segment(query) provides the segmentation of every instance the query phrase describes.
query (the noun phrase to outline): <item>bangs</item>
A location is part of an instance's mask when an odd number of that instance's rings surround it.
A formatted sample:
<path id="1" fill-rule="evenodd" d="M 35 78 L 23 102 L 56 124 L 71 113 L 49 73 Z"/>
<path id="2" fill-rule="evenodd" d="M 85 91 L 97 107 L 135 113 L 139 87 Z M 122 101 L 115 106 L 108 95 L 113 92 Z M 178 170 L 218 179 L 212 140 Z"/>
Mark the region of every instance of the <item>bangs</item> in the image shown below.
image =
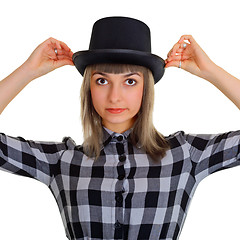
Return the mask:
<path id="1" fill-rule="evenodd" d="M 129 72 L 139 72 L 143 73 L 143 74 L 147 72 L 147 68 L 143 66 L 128 64 L 121 64 L 115 63 L 117 64 L 112 63 L 108 64 L 104 63 L 105 64 L 94 64 L 87 67 L 87 70 L 90 70 L 91 73 L 94 69 L 94 71 L 98 71 L 107 73 L 118 74 Z"/>

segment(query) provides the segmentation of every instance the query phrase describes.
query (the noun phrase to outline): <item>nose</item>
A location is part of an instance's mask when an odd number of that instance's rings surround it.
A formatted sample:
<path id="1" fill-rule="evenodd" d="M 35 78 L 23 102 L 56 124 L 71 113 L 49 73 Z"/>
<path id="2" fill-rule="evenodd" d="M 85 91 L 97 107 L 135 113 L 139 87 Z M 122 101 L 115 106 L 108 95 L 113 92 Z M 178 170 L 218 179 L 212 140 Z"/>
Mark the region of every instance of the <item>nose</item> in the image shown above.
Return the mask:
<path id="1" fill-rule="evenodd" d="M 113 84 L 112 85 L 109 91 L 109 101 L 112 103 L 116 103 L 120 101 L 121 101 L 122 97 L 122 92 L 121 87 L 116 84 L 117 85 Z"/>

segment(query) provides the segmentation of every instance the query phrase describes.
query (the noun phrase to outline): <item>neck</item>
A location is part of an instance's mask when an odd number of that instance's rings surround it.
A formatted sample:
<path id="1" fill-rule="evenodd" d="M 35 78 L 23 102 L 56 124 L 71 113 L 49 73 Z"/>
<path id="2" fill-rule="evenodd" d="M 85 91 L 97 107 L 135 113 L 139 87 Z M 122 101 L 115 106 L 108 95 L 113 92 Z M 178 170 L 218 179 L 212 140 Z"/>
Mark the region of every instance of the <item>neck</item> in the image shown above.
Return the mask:
<path id="1" fill-rule="evenodd" d="M 103 126 L 112 131 L 118 133 L 122 133 L 130 129 L 130 127 L 131 129 L 136 119 L 134 118 L 132 118 L 132 121 L 124 124 L 123 123 L 115 124 L 111 124 L 103 122 L 102 123 Z"/>

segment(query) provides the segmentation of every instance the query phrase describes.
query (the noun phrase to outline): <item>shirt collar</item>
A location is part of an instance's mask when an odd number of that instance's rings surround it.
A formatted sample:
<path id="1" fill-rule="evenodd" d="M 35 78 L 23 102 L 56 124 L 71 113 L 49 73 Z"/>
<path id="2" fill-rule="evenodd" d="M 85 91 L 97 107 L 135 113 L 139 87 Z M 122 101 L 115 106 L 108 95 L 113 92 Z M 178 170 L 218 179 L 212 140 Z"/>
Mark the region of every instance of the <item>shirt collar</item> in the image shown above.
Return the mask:
<path id="1" fill-rule="evenodd" d="M 123 139 L 127 140 L 132 130 L 132 128 L 129 129 L 122 133 L 118 133 L 114 132 L 111 130 L 103 126 L 103 138 L 102 147 L 101 149 L 108 145 L 108 143 L 110 143 L 113 138 L 117 138 L 119 136 L 123 136 Z"/>

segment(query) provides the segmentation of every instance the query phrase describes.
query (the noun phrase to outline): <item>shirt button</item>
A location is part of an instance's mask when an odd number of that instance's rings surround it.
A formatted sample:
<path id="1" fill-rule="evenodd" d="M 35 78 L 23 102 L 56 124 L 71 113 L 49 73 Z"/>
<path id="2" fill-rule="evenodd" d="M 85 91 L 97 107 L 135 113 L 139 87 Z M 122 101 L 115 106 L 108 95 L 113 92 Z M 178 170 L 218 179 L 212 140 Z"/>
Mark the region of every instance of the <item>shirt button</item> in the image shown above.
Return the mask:
<path id="1" fill-rule="evenodd" d="M 117 139 L 120 143 L 123 139 L 123 136 L 121 135 L 120 134 L 117 138 Z"/>
<path id="2" fill-rule="evenodd" d="M 120 157 L 119 155 L 119 160 L 120 162 L 124 162 L 126 160 L 126 156 L 125 155 L 121 155 Z"/>
<path id="3" fill-rule="evenodd" d="M 122 227 L 122 225 L 118 220 L 114 225 L 115 228 L 118 229 Z"/>

